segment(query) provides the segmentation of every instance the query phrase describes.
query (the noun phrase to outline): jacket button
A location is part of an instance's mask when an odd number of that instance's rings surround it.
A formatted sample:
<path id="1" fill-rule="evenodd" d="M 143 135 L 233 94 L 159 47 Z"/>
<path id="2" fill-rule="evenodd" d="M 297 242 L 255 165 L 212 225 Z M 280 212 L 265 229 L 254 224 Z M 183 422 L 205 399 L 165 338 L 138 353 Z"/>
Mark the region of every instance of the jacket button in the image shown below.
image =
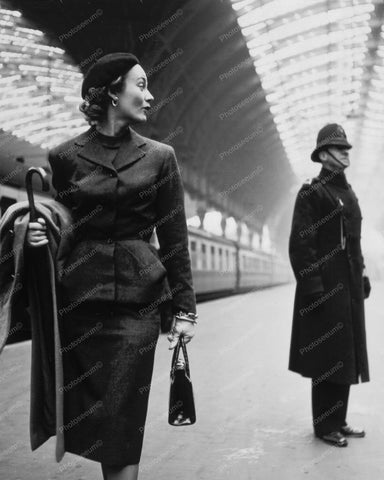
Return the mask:
<path id="1" fill-rule="evenodd" d="M 113 239 L 112 238 L 108 238 L 107 241 L 107 243 L 111 244 L 112 242 L 113 244 Z"/>

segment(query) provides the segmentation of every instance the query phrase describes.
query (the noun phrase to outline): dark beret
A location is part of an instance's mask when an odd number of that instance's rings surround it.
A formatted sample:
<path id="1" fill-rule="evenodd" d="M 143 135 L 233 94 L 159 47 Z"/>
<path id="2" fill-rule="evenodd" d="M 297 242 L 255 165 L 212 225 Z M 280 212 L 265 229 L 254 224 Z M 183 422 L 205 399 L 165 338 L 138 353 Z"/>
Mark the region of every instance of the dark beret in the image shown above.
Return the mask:
<path id="1" fill-rule="evenodd" d="M 84 76 L 82 84 L 81 93 L 82 98 L 84 99 L 90 87 L 102 87 L 108 85 L 116 78 L 127 73 L 133 66 L 139 63 L 139 61 L 136 56 L 130 53 L 122 52 L 117 52 L 108 54 L 98 59 L 89 69 Z"/>

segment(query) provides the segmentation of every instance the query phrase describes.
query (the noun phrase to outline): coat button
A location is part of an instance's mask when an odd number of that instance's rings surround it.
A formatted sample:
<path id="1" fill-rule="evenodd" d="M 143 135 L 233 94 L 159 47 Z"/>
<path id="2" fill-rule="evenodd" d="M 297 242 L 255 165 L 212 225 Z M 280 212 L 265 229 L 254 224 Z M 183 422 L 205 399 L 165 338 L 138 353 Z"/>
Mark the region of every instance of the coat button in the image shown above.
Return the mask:
<path id="1" fill-rule="evenodd" d="M 109 244 L 113 243 L 113 239 L 112 238 L 108 238 L 107 241 L 108 245 Z"/>

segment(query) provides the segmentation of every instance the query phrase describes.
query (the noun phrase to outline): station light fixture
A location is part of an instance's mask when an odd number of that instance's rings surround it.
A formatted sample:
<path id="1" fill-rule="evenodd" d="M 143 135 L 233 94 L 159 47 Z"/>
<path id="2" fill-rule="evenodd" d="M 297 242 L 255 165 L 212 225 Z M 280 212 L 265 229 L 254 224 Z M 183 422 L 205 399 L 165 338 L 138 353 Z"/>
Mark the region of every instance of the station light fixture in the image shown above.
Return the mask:
<path id="1" fill-rule="evenodd" d="M 80 70 L 62 48 L 52 44 L 42 31 L 32 27 L 19 11 L 2 8 L 0 0 L 0 120 L 2 130 L 44 148 L 48 149 L 78 134 L 88 126 L 77 108 L 81 101 L 80 88 L 82 77 Z"/>

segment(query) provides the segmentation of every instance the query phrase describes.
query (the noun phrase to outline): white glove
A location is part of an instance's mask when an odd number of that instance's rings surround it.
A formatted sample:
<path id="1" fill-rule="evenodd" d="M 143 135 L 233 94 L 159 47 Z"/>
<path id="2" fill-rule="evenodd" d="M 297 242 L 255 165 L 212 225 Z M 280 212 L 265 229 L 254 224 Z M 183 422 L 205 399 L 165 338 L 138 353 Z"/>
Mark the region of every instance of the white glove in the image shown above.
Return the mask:
<path id="1" fill-rule="evenodd" d="M 172 350 L 177 345 L 180 335 L 183 335 L 184 340 L 185 344 L 189 343 L 195 334 L 195 324 L 189 321 L 177 319 L 174 315 L 173 325 L 169 334 L 167 338 L 170 343 L 169 350 Z"/>

